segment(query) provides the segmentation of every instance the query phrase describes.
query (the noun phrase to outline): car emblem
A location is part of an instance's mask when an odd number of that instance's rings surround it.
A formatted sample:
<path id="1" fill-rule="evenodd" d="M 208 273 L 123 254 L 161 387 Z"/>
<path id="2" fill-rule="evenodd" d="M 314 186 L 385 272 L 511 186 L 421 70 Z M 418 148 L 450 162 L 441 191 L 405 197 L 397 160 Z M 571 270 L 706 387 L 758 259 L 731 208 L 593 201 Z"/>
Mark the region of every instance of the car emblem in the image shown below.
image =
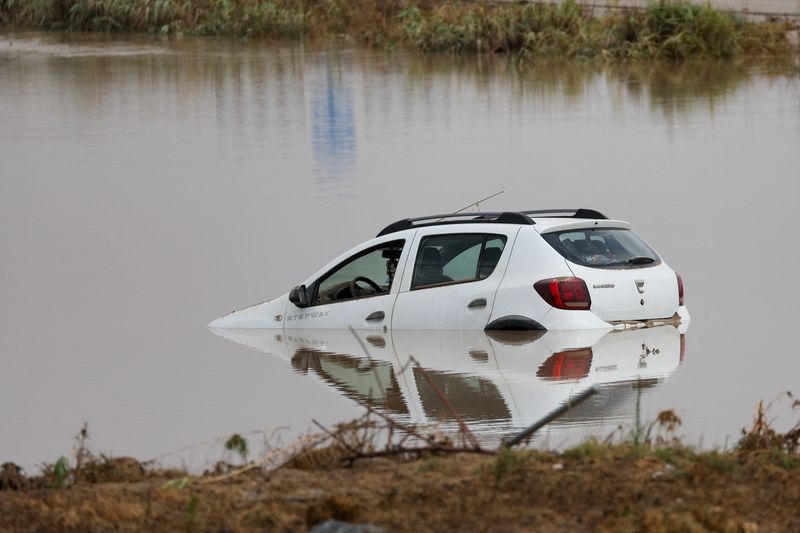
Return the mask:
<path id="1" fill-rule="evenodd" d="M 635 282 L 637 289 L 640 294 L 644 294 L 644 290 L 645 280 L 635 280 Z"/>

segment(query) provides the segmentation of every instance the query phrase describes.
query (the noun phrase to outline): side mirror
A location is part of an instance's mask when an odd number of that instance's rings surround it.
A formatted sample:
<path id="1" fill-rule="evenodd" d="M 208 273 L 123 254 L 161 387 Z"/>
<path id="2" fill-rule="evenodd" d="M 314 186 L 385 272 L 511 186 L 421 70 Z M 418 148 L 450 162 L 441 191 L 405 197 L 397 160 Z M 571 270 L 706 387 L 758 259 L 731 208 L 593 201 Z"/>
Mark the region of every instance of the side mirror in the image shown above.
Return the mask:
<path id="1" fill-rule="evenodd" d="M 301 308 L 309 305 L 308 299 L 307 290 L 305 285 L 300 285 L 295 287 L 290 291 L 289 296 L 289 301 L 296 306 Z"/>

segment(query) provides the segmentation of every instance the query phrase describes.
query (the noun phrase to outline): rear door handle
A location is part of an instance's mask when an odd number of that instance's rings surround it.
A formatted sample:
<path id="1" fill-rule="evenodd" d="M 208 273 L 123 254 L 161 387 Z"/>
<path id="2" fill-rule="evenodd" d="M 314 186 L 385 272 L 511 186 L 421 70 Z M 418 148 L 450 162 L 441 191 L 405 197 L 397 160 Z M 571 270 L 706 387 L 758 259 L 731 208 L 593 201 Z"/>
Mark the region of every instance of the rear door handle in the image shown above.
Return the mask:
<path id="1" fill-rule="evenodd" d="M 380 321 L 384 319 L 386 314 L 382 311 L 376 311 L 367 316 L 365 320 L 368 321 Z"/>
<path id="2" fill-rule="evenodd" d="M 468 308 L 474 308 L 485 307 L 487 304 L 487 300 L 484 298 L 479 298 L 472 301 L 468 304 Z"/>

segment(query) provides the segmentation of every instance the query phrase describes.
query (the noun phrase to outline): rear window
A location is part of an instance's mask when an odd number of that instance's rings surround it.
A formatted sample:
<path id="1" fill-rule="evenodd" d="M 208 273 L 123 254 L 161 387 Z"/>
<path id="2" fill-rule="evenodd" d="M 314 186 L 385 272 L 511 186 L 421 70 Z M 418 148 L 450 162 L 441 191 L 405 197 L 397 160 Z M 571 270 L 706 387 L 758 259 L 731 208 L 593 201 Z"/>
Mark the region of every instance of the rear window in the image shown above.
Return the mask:
<path id="1" fill-rule="evenodd" d="M 598 268 L 612 268 L 617 269 L 646 267 L 656 265 L 661 262 L 659 256 L 633 232 L 627 229 L 611 228 L 585 228 L 542 234 L 543 238 L 557 251 L 568 260 L 579 265 Z"/>

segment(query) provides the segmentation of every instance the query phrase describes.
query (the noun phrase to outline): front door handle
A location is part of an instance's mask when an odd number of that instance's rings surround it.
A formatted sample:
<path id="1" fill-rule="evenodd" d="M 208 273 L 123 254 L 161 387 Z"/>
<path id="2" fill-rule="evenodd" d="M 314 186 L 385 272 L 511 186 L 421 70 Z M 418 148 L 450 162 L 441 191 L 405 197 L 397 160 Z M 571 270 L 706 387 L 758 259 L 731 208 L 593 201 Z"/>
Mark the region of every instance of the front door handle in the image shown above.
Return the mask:
<path id="1" fill-rule="evenodd" d="M 376 311 L 367 316 L 365 320 L 368 321 L 382 321 L 385 317 L 385 313 L 382 311 Z"/>
<path id="2" fill-rule="evenodd" d="M 475 299 L 468 304 L 468 308 L 476 308 L 485 307 L 487 304 L 487 300 L 484 298 L 477 298 L 479 299 Z"/>

